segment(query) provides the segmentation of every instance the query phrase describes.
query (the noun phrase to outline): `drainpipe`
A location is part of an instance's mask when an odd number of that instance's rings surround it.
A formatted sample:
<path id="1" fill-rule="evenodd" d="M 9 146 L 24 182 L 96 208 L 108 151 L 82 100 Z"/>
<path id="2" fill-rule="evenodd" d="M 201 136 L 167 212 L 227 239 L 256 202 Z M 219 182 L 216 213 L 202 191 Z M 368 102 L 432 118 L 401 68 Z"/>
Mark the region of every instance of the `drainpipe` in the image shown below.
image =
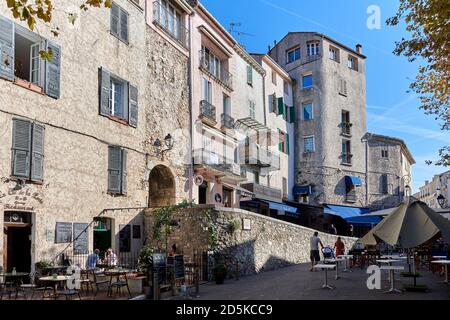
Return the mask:
<path id="1" fill-rule="evenodd" d="M 364 140 L 365 142 L 365 171 L 366 189 L 366 207 L 370 206 L 369 205 L 369 184 L 368 165 L 368 144 L 369 136 L 367 133 Z"/>
<path id="2" fill-rule="evenodd" d="M 193 77 L 193 41 L 192 30 L 193 30 L 192 26 L 193 20 L 191 15 L 189 18 L 189 59 L 188 68 L 189 90 L 189 137 L 190 135 L 189 142 L 189 176 L 189 201 L 193 201 L 193 174 L 194 170 L 193 168 L 194 164 L 193 155 L 193 116 L 192 118 L 193 110 L 193 82 L 194 84 Z M 191 14 L 195 16 L 195 13 Z"/>

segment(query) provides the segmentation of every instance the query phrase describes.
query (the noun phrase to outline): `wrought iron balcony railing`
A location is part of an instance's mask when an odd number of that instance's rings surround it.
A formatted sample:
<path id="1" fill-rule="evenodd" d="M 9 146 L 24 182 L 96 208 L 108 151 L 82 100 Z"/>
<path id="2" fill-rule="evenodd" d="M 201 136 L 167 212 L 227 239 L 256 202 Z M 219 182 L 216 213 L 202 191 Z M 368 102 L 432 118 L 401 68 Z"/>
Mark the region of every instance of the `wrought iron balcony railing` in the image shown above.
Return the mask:
<path id="1" fill-rule="evenodd" d="M 342 164 L 351 165 L 352 163 L 353 154 L 347 153 L 343 153 L 342 152 L 341 157 Z"/>
<path id="2" fill-rule="evenodd" d="M 233 78 L 232 74 L 227 71 L 222 65 L 219 67 L 214 63 L 210 60 L 211 56 L 207 54 L 204 50 L 200 50 L 200 69 L 207 73 L 211 76 L 217 81 L 229 89 L 233 91 Z"/>
<path id="3" fill-rule="evenodd" d="M 341 130 L 342 130 L 341 132 L 342 134 L 347 136 L 351 136 L 351 131 L 352 123 L 344 122 L 342 123 L 341 124 Z"/>
<path id="4" fill-rule="evenodd" d="M 201 100 L 200 103 L 200 117 L 203 117 L 208 119 L 214 122 L 214 124 L 217 123 L 216 118 L 216 107 L 212 105 L 212 104 L 205 100 Z"/>
<path id="5" fill-rule="evenodd" d="M 182 17 L 178 20 L 174 13 L 169 11 L 161 5 L 160 1 L 155 1 L 153 4 L 153 22 L 160 27 L 180 44 L 187 49 L 189 48 L 189 42 L 190 34 L 188 29 L 184 27 Z"/>
<path id="6" fill-rule="evenodd" d="M 235 120 L 230 115 L 226 114 L 222 114 L 221 117 L 221 126 L 224 128 L 230 129 L 234 129 L 235 125 Z"/>

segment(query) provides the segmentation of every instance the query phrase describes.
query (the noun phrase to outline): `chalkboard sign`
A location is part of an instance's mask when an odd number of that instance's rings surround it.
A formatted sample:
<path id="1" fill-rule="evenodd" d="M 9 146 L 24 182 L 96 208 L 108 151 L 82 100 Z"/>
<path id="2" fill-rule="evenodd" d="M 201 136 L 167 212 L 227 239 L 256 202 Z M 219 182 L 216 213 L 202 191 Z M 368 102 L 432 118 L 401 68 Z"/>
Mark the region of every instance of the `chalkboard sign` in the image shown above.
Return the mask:
<path id="1" fill-rule="evenodd" d="M 173 268 L 175 277 L 177 279 L 185 278 L 184 259 L 183 255 L 176 255 L 174 256 L 169 256 L 167 259 L 167 264 L 171 266 Z"/>
<path id="2" fill-rule="evenodd" d="M 55 243 L 70 243 L 72 240 L 72 223 L 60 222 L 56 222 L 56 228 Z"/>
<path id="3" fill-rule="evenodd" d="M 89 247 L 88 234 L 88 224 L 86 223 L 74 223 L 73 226 L 74 251 L 74 254 L 87 254 L 88 252 Z"/>
<path id="4" fill-rule="evenodd" d="M 157 271 L 158 272 L 159 284 L 163 284 L 166 280 L 166 254 L 161 253 L 157 253 L 152 255 L 153 261 L 153 271 Z"/>

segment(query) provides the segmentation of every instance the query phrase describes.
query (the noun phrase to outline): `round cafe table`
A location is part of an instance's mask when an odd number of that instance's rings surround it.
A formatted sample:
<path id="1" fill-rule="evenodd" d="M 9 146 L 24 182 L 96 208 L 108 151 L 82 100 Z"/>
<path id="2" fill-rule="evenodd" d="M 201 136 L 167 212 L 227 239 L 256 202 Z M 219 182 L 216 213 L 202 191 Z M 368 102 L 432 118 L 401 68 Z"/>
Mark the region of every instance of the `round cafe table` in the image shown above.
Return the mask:
<path id="1" fill-rule="evenodd" d="M 58 289 L 58 284 L 65 282 L 70 279 L 69 276 L 62 275 L 58 275 L 57 277 L 52 276 L 48 276 L 39 278 L 40 281 L 47 282 L 52 282 L 53 284 L 54 292 L 53 297 L 55 300 L 58 296 L 57 287 Z"/>
<path id="2" fill-rule="evenodd" d="M 337 260 L 338 259 L 345 261 L 344 266 L 343 272 L 352 272 L 352 270 L 348 269 L 347 261 L 352 259 L 355 257 L 352 255 L 341 255 L 337 256 Z"/>
<path id="3" fill-rule="evenodd" d="M 4 283 L 6 284 L 8 278 L 12 278 L 12 286 L 14 287 L 15 291 L 15 298 L 16 300 L 18 296 L 18 292 L 21 284 L 21 279 L 27 276 L 29 276 L 29 273 L 23 272 L 18 272 L 14 273 L 10 272 L 11 273 L 0 273 L 0 277 L 4 278 Z M 9 298 L 11 298 L 11 292 L 9 292 Z"/>
<path id="4" fill-rule="evenodd" d="M 109 276 L 110 278 L 108 289 L 108 296 L 112 296 L 113 287 L 115 287 L 119 290 L 122 287 L 126 287 L 130 298 L 132 297 L 128 281 L 127 274 L 132 272 L 132 270 L 126 269 L 111 269 L 109 270 L 105 270 L 104 273 L 105 276 Z M 116 278 L 115 282 L 113 279 Z M 121 280 L 121 276 L 122 278 L 124 280 Z"/>

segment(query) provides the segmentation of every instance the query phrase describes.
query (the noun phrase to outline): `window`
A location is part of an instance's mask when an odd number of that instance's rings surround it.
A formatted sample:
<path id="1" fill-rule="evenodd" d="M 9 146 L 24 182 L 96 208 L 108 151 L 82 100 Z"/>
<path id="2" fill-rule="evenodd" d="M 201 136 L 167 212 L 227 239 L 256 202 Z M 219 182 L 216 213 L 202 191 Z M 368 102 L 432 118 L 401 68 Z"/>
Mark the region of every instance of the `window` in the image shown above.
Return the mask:
<path id="1" fill-rule="evenodd" d="M 278 101 L 275 93 L 271 95 L 269 95 L 269 105 L 268 103 L 269 108 L 269 112 L 277 113 L 277 101 Z"/>
<path id="2" fill-rule="evenodd" d="M 287 179 L 286 177 L 282 177 L 282 190 L 283 198 L 288 198 L 288 192 L 287 183 Z"/>
<path id="3" fill-rule="evenodd" d="M 247 68 L 247 83 L 248 85 L 252 85 L 253 83 L 253 69 L 251 65 L 248 65 Z"/>
<path id="4" fill-rule="evenodd" d="M 277 75 L 275 71 L 273 69 L 271 73 L 272 79 L 272 83 L 275 85 L 277 85 Z"/>
<path id="5" fill-rule="evenodd" d="M 202 67 L 205 69 L 212 75 L 218 79 L 222 79 L 222 61 L 217 57 L 213 54 L 211 53 L 209 49 L 203 46 L 202 47 Z M 247 82 L 249 79 L 249 72 L 247 75 Z M 247 68 L 247 73 L 248 71 L 248 66 Z"/>
<path id="6" fill-rule="evenodd" d="M 311 153 L 315 151 L 315 149 L 314 136 L 303 137 L 304 147 L 304 153 Z"/>
<path id="7" fill-rule="evenodd" d="M 348 68 L 352 69 L 353 70 L 358 71 L 358 62 L 357 58 L 349 55 L 348 58 L 348 63 L 347 61 Z"/>
<path id="8" fill-rule="evenodd" d="M 260 176 L 258 171 L 254 171 L 254 181 L 256 184 L 260 184 Z"/>
<path id="9" fill-rule="evenodd" d="M 108 193 L 121 195 L 125 195 L 127 192 L 127 150 L 120 147 L 114 146 L 109 146 L 108 151 Z"/>
<path id="10" fill-rule="evenodd" d="M 292 49 L 288 51 L 287 52 L 287 63 L 291 63 L 300 59 L 300 47 L 299 47 Z"/>
<path id="11" fill-rule="evenodd" d="M 307 89 L 312 87 L 313 85 L 313 78 L 311 74 L 309 75 L 304 75 L 302 79 L 303 89 Z"/>
<path id="12" fill-rule="evenodd" d="M 344 95 L 342 96 L 347 96 L 347 83 L 345 79 L 341 78 L 339 80 L 339 94 Z"/>
<path id="13" fill-rule="evenodd" d="M 388 194 L 388 178 L 387 174 L 381 174 L 380 179 L 380 192 L 383 194 Z"/>
<path id="14" fill-rule="evenodd" d="M 130 252 L 131 250 L 131 225 L 120 225 L 119 228 L 119 251 L 122 252 Z"/>
<path id="15" fill-rule="evenodd" d="M 154 22 L 164 29 L 171 36 L 180 42 L 183 46 L 187 47 L 187 38 L 185 30 L 184 25 L 183 17 L 180 11 L 173 6 L 170 1 L 166 0 L 158 0 L 154 2 Z"/>
<path id="16" fill-rule="evenodd" d="M 141 226 L 139 225 L 133 225 L 133 239 L 140 239 L 141 237 Z"/>
<path id="17" fill-rule="evenodd" d="M 351 135 L 351 128 L 352 124 L 350 122 L 350 112 L 343 110 L 342 109 L 341 116 L 341 129 L 342 129 L 341 133 L 344 135 Z"/>
<path id="18" fill-rule="evenodd" d="M 138 121 L 138 88 L 130 84 L 130 83 L 111 73 L 104 68 L 99 68 L 100 104 L 100 114 L 109 117 L 113 117 L 125 122 L 129 125 L 136 128 Z"/>
<path id="19" fill-rule="evenodd" d="M 202 86 L 202 100 L 204 100 L 211 104 L 212 104 L 212 86 L 211 82 L 204 78 L 202 80 L 203 85 Z"/>
<path id="20" fill-rule="evenodd" d="M 309 42 L 311 43 L 307 43 L 307 55 L 308 57 L 313 56 L 318 56 L 319 54 L 319 50 L 320 42 Z"/>
<path id="21" fill-rule="evenodd" d="M 352 163 L 352 159 L 353 155 L 351 153 L 351 141 L 349 140 L 344 139 L 343 141 L 342 139 L 342 153 L 341 157 L 342 161 L 342 164 L 346 164 L 349 165 Z"/>
<path id="22" fill-rule="evenodd" d="M 226 115 L 231 116 L 231 100 L 229 96 L 225 94 L 223 94 L 223 113 Z"/>
<path id="23" fill-rule="evenodd" d="M 387 159 L 389 157 L 389 153 L 388 152 L 389 148 L 387 144 L 382 144 L 381 147 L 381 157 Z"/>
<path id="24" fill-rule="evenodd" d="M 49 96 L 58 99 L 60 95 L 60 66 L 61 48 L 55 43 L 47 40 L 25 28 L 12 22 L 10 20 L 0 16 L 0 52 L 1 56 L 0 63 L 0 78 L 15 82 L 16 84 L 39 93 L 45 93 Z M 42 60 L 39 53 L 42 50 L 47 50 L 53 53 L 52 59 L 49 61 Z"/>
<path id="25" fill-rule="evenodd" d="M 310 103 L 307 103 L 303 104 L 302 109 L 303 107 L 303 120 L 312 120 L 313 118 L 313 105 L 310 101 Z"/>
<path id="26" fill-rule="evenodd" d="M 279 141 L 280 141 L 279 143 L 278 150 L 282 152 L 289 155 L 289 134 L 286 133 L 278 129 Z"/>
<path id="27" fill-rule="evenodd" d="M 249 100 L 249 115 L 252 119 L 256 119 L 256 115 L 255 104 L 253 101 Z"/>
<path id="28" fill-rule="evenodd" d="M 128 28 L 129 28 L 128 24 L 129 18 L 128 12 L 113 2 L 111 6 L 111 16 L 110 20 L 111 30 L 111 34 L 112 34 L 122 41 L 128 44 L 128 36 L 129 32 Z"/>
<path id="29" fill-rule="evenodd" d="M 285 80 L 283 80 L 284 92 L 286 95 L 289 95 L 289 85 L 287 81 Z"/>
<path id="30" fill-rule="evenodd" d="M 331 46 L 329 48 L 329 58 L 334 61 L 339 62 L 340 58 L 339 57 L 339 49 L 336 48 Z"/>
<path id="31" fill-rule="evenodd" d="M 44 143 L 44 126 L 26 120 L 18 119 L 13 119 L 12 163 L 12 176 L 35 182 L 42 182 L 43 180 Z"/>

